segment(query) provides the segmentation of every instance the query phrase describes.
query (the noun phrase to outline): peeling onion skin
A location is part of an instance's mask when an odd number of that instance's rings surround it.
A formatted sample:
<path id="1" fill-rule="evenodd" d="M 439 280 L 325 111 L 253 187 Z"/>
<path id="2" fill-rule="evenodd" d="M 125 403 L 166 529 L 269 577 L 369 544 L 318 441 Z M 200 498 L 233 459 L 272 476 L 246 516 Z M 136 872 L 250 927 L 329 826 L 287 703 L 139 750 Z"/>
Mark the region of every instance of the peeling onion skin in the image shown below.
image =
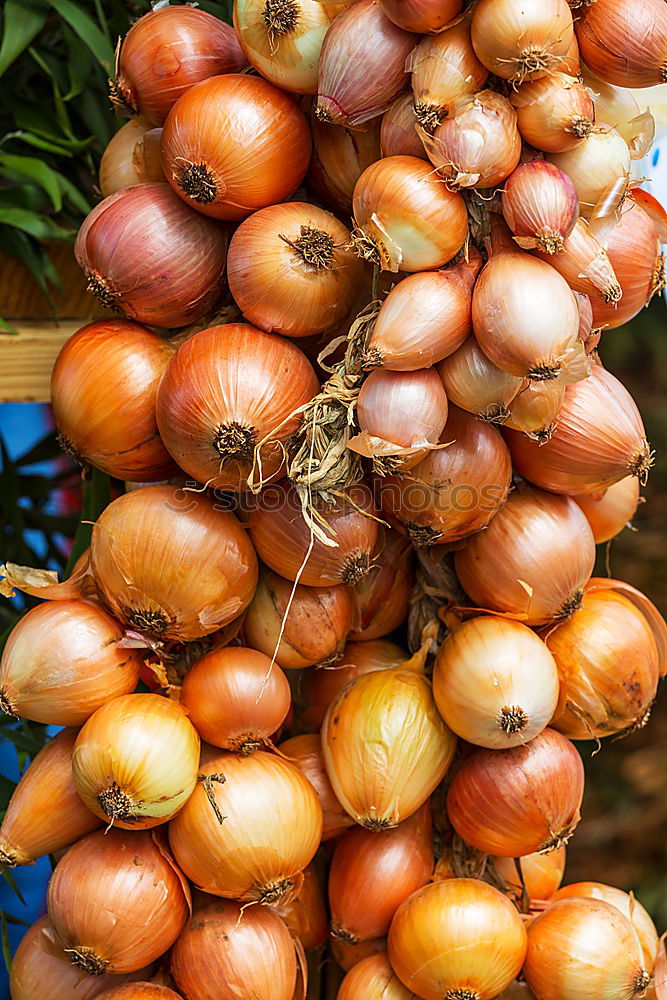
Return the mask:
<path id="1" fill-rule="evenodd" d="M 405 988 L 393 971 L 384 951 L 379 954 L 366 957 L 351 968 L 342 982 L 336 1000 L 419 1000 L 416 994 Z"/>
<path id="2" fill-rule="evenodd" d="M 587 219 L 595 216 L 596 207 L 613 191 L 628 179 L 631 167 L 630 150 L 624 138 L 616 129 L 605 123 L 600 121 L 595 128 L 581 143 L 566 151 L 549 154 L 549 160 L 554 163 L 570 177 L 579 196 L 581 215 Z"/>
<path id="3" fill-rule="evenodd" d="M 635 476 L 629 476 L 606 489 L 602 496 L 585 494 L 573 497 L 585 514 L 594 533 L 596 544 L 601 544 L 615 537 L 626 527 L 630 525 L 637 510 L 640 499 L 640 482 Z"/>
<path id="4" fill-rule="evenodd" d="M 539 851 L 553 850 L 567 842 L 579 821 L 584 785 L 584 770 L 580 755 L 571 742 L 555 730 L 547 728 L 526 745 L 504 750 L 479 749 L 466 759 L 454 777 L 447 798 L 447 814 L 456 832 L 469 844 L 484 852 L 504 857 L 518 857 Z"/>
<path id="5" fill-rule="evenodd" d="M 667 11 L 661 0 L 596 0 L 595 4 L 586 8 L 575 26 L 582 57 L 586 64 L 605 81 L 620 87 L 643 88 L 667 82 Z"/>
<path id="6" fill-rule="evenodd" d="M 318 120 L 315 114 L 311 112 L 310 121 L 313 143 L 313 149 L 307 180 L 327 204 L 349 215 L 351 211 L 354 186 L 364 170 L 382 156 L 380 146 L 380 118 L 365 123 L 364 132 Z"/>

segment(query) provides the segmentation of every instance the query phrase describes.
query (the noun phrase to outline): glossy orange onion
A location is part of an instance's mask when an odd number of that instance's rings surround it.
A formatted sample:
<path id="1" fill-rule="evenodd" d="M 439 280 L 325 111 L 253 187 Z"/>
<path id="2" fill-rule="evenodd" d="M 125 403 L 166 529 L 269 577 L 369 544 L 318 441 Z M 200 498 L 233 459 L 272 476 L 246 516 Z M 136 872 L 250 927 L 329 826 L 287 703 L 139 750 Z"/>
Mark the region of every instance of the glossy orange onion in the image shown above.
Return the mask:
<path id="1" fill-rule="evenodd" d="M 326 841 L 338 836 L 355 823 L 345 811 L 336 797 L 325 769 L 319 734 L 302 734 L 291 738 L 280 744 L 280 751 L 307 779 L 314 788 L 321 805 L 323 814 L 323 825 L 322 840 Z"/>
<path id="2" fill-rule="evenodd" d="M 519 858 L 493 857 L 493 869 L 505 881 L 505 893 L 519 902 L 525 893 L 531 906 L 535 903 L 541 903 L 553 898 L 561 883 L 564 873 L 566 861 L 566 848 L 563 846 L 546 854 L 535 853 Z"/>
<path id="3" fill-rule="evenodd" d="M 597 544 L 601 544 L 613 538 L 631 523 L 640 501 L 639 493 L 640 483 L 636 477 L 630 476 L 610 486 L 601 496 L 585 494 L 573 497 L 584 513 L 592 529 Z"/>
<path id="4" fill-rule="evenodd" d="M 71 963 L 89 974 L 108 972 L 119 974 L 132 972 L 155 960 L 173 944 L 187 919 L 190 903 L 187 885 L 166 848 L 148 832 L 131 832 L 112 829 L 91 834 L 74 845 L 58 863 L 49 884 L 47 899 L 49 920 L 57 940 L 67 952 Z"/>
<path id="5" fill-rule="evenodd" d="M 247 757 L 222 752 L 201 762 L 199 784 L 185 806 L 171 822 L 169 829 L 170 843 L 177 861 L 189 879 L 207 893 L 247 902 L 275 903 L 294 893 L 301 883 L 301 872 L 311 861 L 320 843 L 322 832 L 322 810 L 313 787 L 294 765 L 274 754 L 258 751 Z"/>
<path id="6" fill-rule="evenodd" d="M 406 987 L 415 991 L 426 1000 L 440 1000 L 444 997 L 474 997 L 484 1000 L 494 998 L 515 979 L 522 966 L 526 949 L 526 932 L 517 909 L 499 891 L 479 880 L 466 878 L 434 882 L 417 891 L 399 908 L 392 923 L 388 941 L 388 957 L 398 977 Z"/>
<path id="7" fill-rule="evenodd" d="M 292 937 L 299 941 L 306 952 L 320 948 L 327 940 L 329 929 L 328 918 L 324 898 L 315 867 L 312 863 L 304 871 L 303 883 L 293 899 L 274 907 L 286 925 Z"/>
<path id="8" fill-rule="evenodd" d="M 438 370 L 450 402 L 483 420 L 497 424 L 504 424 L 509 414 L 509 406 L 524 384 L 524 379 L 500 370 L 484 353 L 472 334 L 458 349 L 438 364 Z"/>
<path id="9" fill-rule="evenodd" d="M 381 0 L 385 13 L 393 22 L 406 30 L 420 34 L 441 31 L 460 12 L 462 4 L 460 0 Z"/>
<path id="10" fill-rule="evenodd" d="M 434 702 L 430 683 L 426 678 L 408 670 L 390 669 L 363 674 L 342 691 L 329 706 L 321 731 L 324 762 L 336 796 L 347 811 L 361 825 L 372 832 L 394 827 L 414 814 L 430 796 L 449 768 L 455 751 L 456 739 L 441 719 Z M 383 754 L 377 754 L 375 749 L 379 740 L 383 745 Z"/>
<path id="11" fill-rule="evenodd" d="M 93 528 L 91 547 L 91 564 L 93 575 L 107 605 L 123 621 L 136 630 L 159 637 L 187 641 L 215 632 L 241 614 L 252 598 L 257 580 L 257 558 L 245 531 L 232 514 L 220 509 L 204 495 L 192 495 L 170 486 L 153 486 L 135 490 L 116 499 L 105 509 Z M 183 573 L 184 560 L 188 567 L 187 575 Z"/>
<path id="12" fill-rule="evenodd" d="M 396 98 L 388 110 L 383 114 L 380 135 L 381 152 L 384 157 L 398 155 L 407 155 L 426 159 L 426 153 L 416 128 L 417 124 L 412 93 L 408 92 Z"/>
<path id="13" fill-rule="evenodd" d="M 123 629 L 114 618 L 97 605 L 78 600 L 46 601 L 30 610 L 13 628 L 4 647 L 0 667 L 0 708 L 6 713 L 48 724 L 66 726 L 81 725 L 98 708 L 116 696 L 127 694 L 136 687 L 143 657 L 141 651 L 122 647 Z"/>
<path id="14" fill-rule="evenodd" d="M 168 987 L 151 982 L 137 982 L 129 982 L 121 986 L 113 987 L 105 994 L 109 1000 L 179 1000 L 179 995 Z"/>
<path id="15" fill-rule="evenodd" d="M 101 159 L 99 173 L 99 185 L 102 196 L 106 197 L 124 188 L 137 184 L 162 181 L 163 177 L 160 146 L 161 138 L 161 128 L 151 128 L 150 124 L 139 118 L 133 118 L 119 129 L 107 144 Z"/>
<path id="16" fill-rule="evenodd" d="M 358 963 L 347 973 L 338 991 L 337 1000 L 418 1000 L 417 995 L 404 987 L 394 972 L 387 958 L 386 953 L 369 956 Z"/>
<path id="17" fill-rule="evenodd" d="M 667 75 L 667 12 L 658 0 L 603 0 L 599 4 L 585 9 L 577 23 L 577 37 L 583 58 L 588 66 L 604 80 L 619 87 L 642 88 L 666 82 Z"/>
<path id="18" fill-rule="evenodd" d="M 469 844 L 482 851 L 504 857 L 518 857 L 538 851 L 547 852 L 563 846 L 572 834 L 579 820 L 584 784 L 584 771 L 581 757 L 571 742 L 553 729 L 546 729 L 526 745 L 504 750 L 478 749 L 464 761 L 451 783 L 447 798 L 447 814 L 456 832 Z"/>
<path id="19" fill-rule="evenodd" d="M 658 652 L 659 658 L 659 672 L 661 677 L 667 676 L 667 623 L 662 615 L 651 601 L 640 591 L 625 582 L 606 577 L 599 578 L 593 577 L 586 586 L 587 592 L 600 591 L 611 591 L 624 597 L 636 608 L 642 613 L 651 628 Z"/>
<path id="20" fill-rule="evenodd" d="M 369 575 L 355 587 L 354 592 L 359 618 L 358 623 L 351 633 L 351 638 L 364 641 L 378 639 L 394 631 L 407 618 L 410 595 L 413 583 L 412 560 L 412 550 L 408 540 L 397 531 L 385 530 L 384 544 L 380 553 L 375 557 Z"/>
<path id="21" fill-rule="evenodd" d="M 380 120 L 371 120 L 364 125 L 364 131 L 320 121 L 315 114 L 311 114 L 311 125 L 313 144 L 312 156 L 308 177 L 309 182 L 327 203 L 350 214 L 353 192 L 357 181 L 365 169 L 380 158 Z"/>
<path id="22" fill-rule="evenodd" d="M 532 252 L 558 271 L 574 291 L 591 296 L 591 303 L 598 298 L 613 304 L 618 302 L 623 293 L 606 250 L 592 234 L 586 221 L 580 217 L 571 232 L 564 240 L 561 250 L 553 255 L 536 248 Z"/>
<path id="23" fill-rule="evenodd" d="M 268 205 L 283 201 L 293 193 L 305 175 L 311 151 L 310 135 L 305 117 L 291 97 L 261 78 L 243 74 L 229 74 L 210 78 L 190 88 L 172 109 L 164 126 L 162 141 L 162 159 L 165 176 L 178 195 L 198 212 L 220 219 L 239 220 Z"/>
<path id="24" fill-rule="evenodd" d="M 284 462 L 283 444 L 299 425 L 300 417 L 294 414 L 318 392 L 319 383 L 311 364 L 301 350 L 289 341 L 244 323 L 232 323 L 208 328 L 197 333 L 182 344 L 167 365 L 158 390 L 156 405 L 157 422 L 163 440 L 169 452 L 188 474 L 201 483 L 236 492 L 245 490 L 256 463 L 261 478 L 269 479 L 277 474 Z"/>
<path id="25" fill-rule="evenodd" d="M 569 51 L 573 35 L 572 15 L 566 0 L 482 0 L 474 9 L 471 25 L 472 39 L 476 55 L 487 68 L 498 76 L 514 83 L 520 83 L 527 78 L 536 78 L 556 69 Z"/>
<path id="26" fill-rule="evenodd" d="M 424 37 L 410 55 L 408 64 L 411 71 L 411 83 L 414 99 L 414 114 L 426 133 L 432 133 L 458 105 L 462 99 L 470 97 L 482 89 L 488 77 L 488 71 L 477 58 L 472 45 L 469 19 L 465 19 L 430 37 Z"/>
<path id="27" fill-rule="evenodd" d="M 582 511 L 571 498 L 555 496 L 524 484 L 517 486 L 486 530 L 472 537 L 465 548 L 455 554 L 456 571 L 462 586 L 478 607 L 502 612 L 531 626 L 565 619 L 580 606 L 584 587 L 592 572 L 595 560 L 595 544 L 592 532 Z"/>
<path id="28" fill-rule="evenodd" d="M 532 440 L 542 442 L 549 439 L 555 427 L 565 394 L 565 387 L 559 380 L 543 382 L 530 382 L 520 390 L 509 405 L 509 413 L 505 422 L 505 426 L 526 435 Z"/>
<path id="29" fill-rule="evenodd" d="M 583 85 L 561 65 L 560 71 L 523 83 L 509 97 L 517 113 L 519 131 L 526 142 L 546 153 L 560 153 L 573 149 L 591 134 L 595 123 L 596 113 L 594 100 Z"/>

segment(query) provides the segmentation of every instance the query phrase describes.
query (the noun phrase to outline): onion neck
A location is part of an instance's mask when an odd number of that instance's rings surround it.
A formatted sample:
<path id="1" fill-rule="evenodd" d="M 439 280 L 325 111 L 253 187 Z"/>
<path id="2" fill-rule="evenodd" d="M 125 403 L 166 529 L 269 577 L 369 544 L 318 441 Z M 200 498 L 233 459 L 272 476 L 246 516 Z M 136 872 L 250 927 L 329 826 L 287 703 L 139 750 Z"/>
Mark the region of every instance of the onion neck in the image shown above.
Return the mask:
<path id="1" fill-rule="evenodd" d="M 263 905 L 275 905 L 281 902 L 287 902 L 287 899 L 291 896 L 296 885 L 296 881 L 293 877 L 289 877 L 258 889 L 257 901 Z"/>
<path id="2" fill-rule="evenodd" d="M 351 237 L 351 247 L 355 254 L 361 258 L 379 267 L 382 263 L 383 255 L 383 249 L 379 243 L 366 234 L 364 230 L 354 221 Z"/>
<path id="3" fill-rule="evenodd" d="M 75 948 L 65 949 L 65 952 L 69 957 L 70 962 L 78 968 L 82 969 L 88 975 L 98 976 L 105 973 L 110 962 L 101 958 L 90 948 L 84 946 Z"/>
<path id="4" fill-rule="evenodd" d="M 280 38 L 294 31 L 298 24 L 300 12 L 298 4 L 293 0 L 266 0 L 262 13 L 262 18 L 266 26 L 270 39 Z"/>
<path id="5" fill-rule="evenodd" d="M 531 78 L 536 74 L 544 74 L 549 70 L 557 69 L 558 64 L 562 61 L 559 57 L 556 57 L 545 48 L 537 46 L 527 46 L 519 55 L 506 61 L 514 68 L 510 81 L 513 85 L 518 85 Z"/>
<path id="6" fill-rule="evenodd" d="M 318 270 L 329 270 L 333 267 L 335 244 L 330 234 L 318 229 L 307 226 L 301 226 L 299 237 L 293 241 L 279 233 L 279 237 L 292 249 L 302 262 Z"/>
<path id="7" fill-rule="evenodd" d="M 429 547 L 436 544 L 442 537 L 442 532 L 430 526 L 425 526 L 419 525 L 413 522 L 404 522 L 403 525 L 412 543 L 417 549 Z"/>
<path id="8" fill-rule="evenodd" d="M 76 464 L 82 467 L 86 467 L 87 463 L 85 459 L 67 436 L 62 431 L 58 431 L 56 438 L 57 442 L 60 447 L 72 460 Z"/>

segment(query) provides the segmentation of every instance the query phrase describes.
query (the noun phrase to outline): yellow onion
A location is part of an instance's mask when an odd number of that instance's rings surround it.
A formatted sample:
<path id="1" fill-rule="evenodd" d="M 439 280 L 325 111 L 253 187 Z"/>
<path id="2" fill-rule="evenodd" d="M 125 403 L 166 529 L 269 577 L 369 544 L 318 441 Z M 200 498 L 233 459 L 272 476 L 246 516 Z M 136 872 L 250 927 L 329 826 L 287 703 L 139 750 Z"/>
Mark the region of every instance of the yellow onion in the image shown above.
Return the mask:
<path id="1" fill-rule="evenodd" d="M 380 0 L 357 0 L 337 17 L 328 31 L 321 49 L 318 77 L 316 114 L 320 120 L 342 125 L 358 126 L 384 112 L 403 88 L 406 81 L 405 62 L 416 41 L 414 35 L 398 27 L 385 15 Z"/>
<path id="2" fill-rule="evenodd" d="M 456 740 L 437 712 L 429 681 L 424 677 L 406 670 L 390 669 L 366 674 L 358 678 L 338 695 L 330 705 L 322 725 L 322 745 L 325 765 L 337 798 L 355 821 L 369 830 L 378 831 L 393 827 L 414 814 L 432 793 L 447 771 L 454 755 Z"/>
<path id="3" fill-rule="evenodd" d="M 411 83 L 414 99 L 414 114 L 426 133 L 432 133 L 444 120 L 461 99 L 471 96 L 481 90 L 488 78 L 488 71 L 477 58 L 472 45 L 469 20 L 465 19 L 432 37 L 424 37 L 409 56 L 408 67 L 411 72 Z"/>
<path id="4" fill-rule="evenodd" d="M 151 982 L 137 982 L 128 983 L 117 987 L 112 987 L 109 991 L 104 994 L 110 1000 L 179 1000 L 179 995 L 168 987 Z"/>
<path id="5" fill-rule="evenodd" d="M 559 71 L 567 75 L 575 77 L 579 77 L 582 72 L 579 47 L 575 31 L 572 37 L 572 40 L 567 52 L 558 66 Z M 567 0 L 571 7 L 573 6 L 572 0 Z M 587 3 L 587 0 L 582 1 Z M 540 78 L 545 80 L 545 77 Z"/>
<path id="6" fill-rule="evenodd" d="M 191 920 L 181 934 L 171 952 L 170 969 L 177 986 L 189 1000 L 209 1000 L 213 989 L 219 997 L 227 996 L 240 1000 L 269 997 L 273 1000 L 292 1000 L 297 976 L 297 960 L 290 933 L 280 917 L 271 909 L 264 907 L 243 908 L 238 902 L 215 900 L 197 908 Z"/>
<path id="7" fill-rule="evenodd" d="M 518 622 L 489 616 L 480 616 L 464 623 L 445 639 L 438 652 L 433 673 L 433 692 L 437 707 L 450 729 L 467 742 L 484 747 L 502 749 L 527 743 L 547 726 L 555 711 L 559 695 L 559 675 L 553 657 L 542 640 L 531 630 Z"/>
<path id="8" fill-rule="evenodd" d="M 347 974 L 340 987 L 337 996 L 337 1000 L 418 1000 L 417 995 L 404 987 L 394 973 L 385 952 L 375 955 L 371 955 L 355 965 Z"/>
<path id="9" fill-rule="evenodd" d="M 65 729 L 49 740 L 34 758 L 23 774 L 10 799 L 0 826 L 0 863 L 5 867 L 33 864 L 36 859 L 63 849 L 98 827 L 101 821 L 86 807 L 77 793 L 72 776 L 72 752 L 77 735 L 76 729 Z"/>
<path id="10" fill-rule="evenodd" d="M 407 155 L 426 159 L 426 152 L 416 129 L 417 121 L 412 93 L 408 93 L 398 96 L 383 116 L 380 133 L 381 152 L 383 157 L 398 155 Z"/>
<path id="11" fill-rule="evenodd" d="M 353 240 L 357 254 L 380 266 L 382 270 L 414 272 L 438 268 L 448 263 L 464 245 L 468 231 L 467 213 L 461 196 L 446 189 L 441 180 L 433 176 L 430 165 L 415 157 L 394 156 L 385 158 L 367 168 L 356 183 L 353 198 L 354 221 Z"/>
<path id="12" fill-rule="evenodd" d="M 327 940 L 329 927 L 325 902 L 314 865 L 310 864 L 304 871 L 303 883 L 295 896 L 291 900 L 274 907 L 283 920 L 293 938 L 299 941 L 306 952 L 320 948 Z"/>
<path id="13" fill-rule="evenodd" d="M 432 135 L 423 130 L 421 134 L 423 143 L 432 164 L 449 189 L 454 191 L 470 187 L 490 188 L 499 184 L 509 176 L 519 163 L 522 145 L 516 122 L 516 113 L 507 99 L 493 91 L 485 90 L 462 98 L 453 107 L 450 114 L 435 130 Z"/>
<path id="14" fill-rule="evenodd" d="M 595 560 L 595 543 L 591 529 L 582 511 L 570 497 L 559 497 L 519 483 L 486 530 L 472 537 L 464 549 L 456 553 L 456 572 L 464 589 L 479 607 L 505 613 L 532 626 L 566 618 L 581 605 L 584 586 L 592 572 Z"/>
<path id="15" fill-rule="evenodd" d="M 544 161 L 534 160 L 520 165 L 506 181 L 502 196 L 502 207 L 504 218 L 512 231 L 519 246 L 525 249 L 540 249 L 550 255 L 557 254 L 563 249 L 564 241 L 572 232 L 578 217 L 579 210 L 577 193 L 569 177 L 554 165 Z"/>
<path id="16" fill-rule="evenodd" d="M 522 966 L 526 950 L 526 932 L 519 914 L 511 902 L 496 889 L 478 880 L 466 878 L 435 882 L 417 891 L 399 908 L 392 923 L 388 941 L 388 956 L 392 967 L 405 986 L 427 1000 L 440 1000 L 444 997 L 487 1000 L 495 997 L 515 979 Z"/>
<path id="17" fill-rule="evenodd" d="M 585 63 L 605 81 L 621 87 L 642 88 L 666 82 L 667 76 L 667 12 L 660 0 L 597 0 L 594 4 L 583 11 L 582 16 L 577 22 L 577 37 Z"/>
<path id="18" fill-rule="evenodd" d="M 313 787 L 294 765 L 281 758 L 259 750 L 248 757 L 222 752 L 201 762 L 199 785 L 184 807 L 169 824 L 170 843 L 177 861 L 189 879 L 207 893 L 248 902 L 275 903 L 294 893 L 301 883 L 301 872 L 311 861 L 320 843 L 322 832 L 322 810 Z"/>
<path id="19" fill-rule="evenodd" d="M 326 202 L 349 213 L 352 206 L 353 191 L 357 181 L 365 169 L 380 158 L 380 118 L 366 123 L 363 131 L 349 129 L 343 126 L 320 122 L 314 113 L 311 117 L 311 126 L 313 141 L 313 150 L 308 179 L 313 186 Z"/>
<path id="20" fill-rule="evenodd" d="M 548 440 L 552 433 L 565 396 L 565 385 L 558 381 L 532 382 L 522 388 L 509 405 L 509 414 L 505 422 L 505 426 L 526 435 L 531 439 L 540 442 Z"/>
<path id="21" fill-rule="evenodd" d="M 538 248 L 533 251 L 542 260 L 555 268 L 575 291 L 589 295 L 594 302 L 599 298 L 612 304 L 618 303 L 623 293 L 607 252 L 592 234 L 586 220 L 579 218 L 571 232 L 564 240 L 561 250 L 554 255 L 546 253 Z"/>
<path id="22" fill-rule="evenodd" d="M 129 693 L 137 684 L 143 655 L 137 650 L 122 647 L 123 631 L 120 625 L 99 606 L 78 600 L 46 601 L 31 610 L 13 627 L 4 648 L 0 668 L 0 708 L 8 714 L 48 724 L 67 726 L 80 725 L 98 708 L 117 696 Z"/>
<path id="23" fill-rule="evenodd" d="M 333 957 L 343 971 L 348 972 L 367 958 L 386 952 L 387 942 L 386 937 L 374 939 L 356 944 L 351 944 L 331 935 L 329 944 Z"/>
<path id="24" fill-rule="evenodd" d="M 640 501 L 639 492 L 640 487 L 639 480 L 632 475 L 612 485 L 600 496 L 595 494 L 575 496 L 573 498 L 581 508 L 590 524 L 597 545 L 610 540 L 631 523 Z"/>
<path id="25" fill-rule="evenodd" d="M 302 202 L 289 202 L 262 209 L 243 222 L 235 232 L 229 247 L 227 271 L 230 291 L 246 319 L 261 329 L 293 337 L 308 336 L 329 330 L 345 317 L 353 304 L 364 265 L 350 250 L 350 231 L 330 213 Z M 314 6 L 318 6 L 317 0 L 311 0 Z"/>
<path id="26" fill-rule="evenodd" d="M 528 985 L 538 1000 L 628 1000 L 637 994 L 644 995 L 651 978 L 645 967 L 640 944 L 633 926 L 614 905 L 595 899 L 575 898 L 555 901 L 529 925 L 528 932 L 528 945 L 523 972 Z"/>
<path id="27" fill-rule="evenodd" d="M 137 630 L 157 637 L 188 641 L 216 631 L 240 615 L 252 598 L 257 580 L 257 559 L 246 533 L 232 514 L 220 509 L 205 495 L 187 493 L 171 486 L 153 486 L 135 490 L 116 499 L 105 509 L 93 528 L 91 547 L 92 572 L 106 603 L 119 618 Z M 183 573 L 183 564 L 188 565 L 188 573 Z"/>
<path id="28" fill-rule="evenodd" d="M 47 899 L 49 920 L 57 941 L 66 951 L 72 964 L 90 974 L 133 972 L 158 958 L 174 943 L 184 924 L 190 908 L 189 889 L 165 846 L 151 833 L 114 830 L 90 834 L 72 847 L 58 863 L 49 884 Z"/>
<path id="29" fill-rule="evenodd" d="M 579 821 L 584 785 L 584 771 L 581 758 L 571 742 L 555 730 L 547 728 L 525 745 L 505 750 L 478 749 L 464 761 L 451 783 L 447 798 L 447 814 L 454 829 L 466 842 L 481 851 L 503 857 L 518 857 L 535 852 L 549 852 L 566 844 Z"/>
<path id="30" fill-rule="evenodd" d="M 456 541 L 486 526 L 505 502 L 511 484 L 511 464 L 508 451 L 497 429 L 455 407 L 450 407 L 447 423 L 440 439 L 442 447 L 432 452 L 406 475 L 388 476 L 382 481 L 381 494 L 383 509 L 387 515 L 397 519 L 417 547 Z"/>
<path id="31" fill-rule="evenodd" d="M 582 78 L 584 83 L 595 102 L 596 112 L 602 120 L 609 122 L 626 140 L 633 160 L 639 160 L 648 153 L 655 138 L 656 125 L 654 117 L 649 110 L 642 111 L 633 91 L 620 87 L 616 87 L 596 76 L 588 67 L 584 67 Z"/>
<path id="32" fill-rule="evenodd" d="M 598 204 L 622 191 L 628 180 L 631 164 L 630 152 L 625 140 L 615 129 L 604 123 L 600 122 L 597 129 L 575 147 L 567 151 L 549 154 L 549 159 L 564 171 L 572 181 L 579 197 L 581 214 L 586 218 L 591 218 Z"/>
<path id="33" fill-rule="evenodd" d="M 353 591 L 344 585 L 325 587 L 307 587 L 300 584 L 296 587 L 270 570 L 263 567 L 255 595 L 244 618 L 243 631 L 247 644 L 272 658 L 275 654 L 275 661 L 282 669 L 295 669 L 333 662 L 339 658 L 354 621 L 355 600 Z M 373 571 L 367 579 L 372 579 Z"/>
<path id="34" fill-rule="evenodd" d="M 591 578 L 586 588 L 586 592 L 601 591 L 611 591 L 624 597 L 636 608 L 642 613 L 648 623 L 654 638 L 659 658 L 659 673 L 661 677 L 667 676 L 667 623 L 656 607 L 642 592 L 622 581 L 605 577 L 603 578 Z"/>
<path id="35" fill-rule="evenodd" d="M 444 270 L 414 274 L 400 281 L 390 292 L 381 307 L 366 347 L 365 360 L 366 367 L 382 366 L 397 371 L 411 371 L 430 366 L 447 357 L 460 347 L 471 332 L 471 311 L 472 289 L 481 264 L 481 257 L 474 248 L 469 248 L 470 259 Z"/>
<path id="36" fill-rule="evenodd" d="M 561 684 L 558 707 L 554 714 L 552 725 L 570 738 L 582 740 L 599 738 L 640 728 L 647 721 L 656 693 L 660 670 L 659 652 L 649 623 L 643 613 L 622 595 L 609 590 L 587 592 L 584 596 L 582 606 L 571 618 L 548 632 L 545 640 L 555 659 Z"/>
<path id="37" fill-rule="evenodd" d="M 79 463 L 89 463 L 116 478 L 144 483 L 166 479 L 177 471 L 160 438 L 155 415 L 155 403 L 159 381 L 173 352 L 171 345 L 139 324 L 124 320 L 106 320 L 84 326 L 66 341 L 57 357 L 51 376 L 51 402 L 61 447 Z"/>
<path id="38" fill-rule="evenodd" d="M 481 419 L 491 423 L 502 424 L 508 417 L 510 404 L 524 384 L 524 379 L 501 370 L 485 355 L 474 336 L 469 336 L 459 349 L 439 363 L 438 370 L 450 402 Z"/>
<path id="39" fill-rule="evenodd" d="M 161 181 L 165 178 L 162 170 L 160 150 L 161 129 L 152 127 L 141 119 L 133 118 L 119 129 L 107 145 L 101 159 L 99 173 L 99 185 L 102 196 L 106 197 L 122 189 L 136 184 Z"/>
<path id="40" fill-rule="evenodd" d="M 431 881 L 434 864 L 430 808 L 425 804 L 417 813 L 394 828 L 376 832 L 356 827 L 343 835 L 336 845 L 329 874 L 328 891 L 333 935 L 352 944 L 387 935 L 395 911 L 411 894 Z"/>
<path id="41" fill-rule="evenodd" d="M 325 769 L 320 738 L 318 734 L 302 734 L 291 738 L 280 744 L 279 750 L 307 779 L 314 788 L 322 808 L 323 818 L 322 840 L 326 841 L 338 836 L 355 822 L 345 811 L 336 797 Z"/>
<path id="42" fill-rule="evenodd" d="M 622 384 L 600 365 L 595 365 L 589 378 L 567 388 L 554 432 L 546 443 L 539 444 L 515 432 L 508 432 L 507 438 L 515 468 L 523 476 L 536 485 L 557 493 L 594 493 L 610 486 L 631 474 L 644 484 L 652 463 L 652 453 L 646 438 L 641 417 L 634 401 Z"/>
<path id="43" fill-rule="evenodd" d="M 461 11 L 462 0 L 381 0 L 386 15 L 395 23 L 406 30 L 418 33 L 439 32 Z"/>
<path id="44" fill-rule="evenodd" d="M 566 861 L 566 850 L 564 846 L 546 854 L 536 853 L 517 858 L 496 857 L 492 859 L 494 872 L 505 882 L 505 893 L 518 902 L 526 895 L 530 906 L 539 905 L 553 898 L 561 883 L 564 873 Z"/>
<path id="45" fill-rule="evenodd" d="M 397 531 L 386 530 L 382 550 L 374 559 L 369 575 L 354 588 L 354 595 L 359 617 L 358 623 L 351 633 L 351 638 L 366 641 L 380 638 L 392 632 L 407 619 L 410 595 L 413 581 L 412 562 L 412 549 L 407 539 Z"/>
<path id="46" fill-rule="evenodd" d="M 332 665 L 316 669 L 305 676 L 303 682 L 306 708 L 303 713 L 303 720 L 310 730 L 316 731 L 320 729 L 329 706 L 346 685 L 363 674 L 396 667 L 408 659 L 408 654 L 396 644 L 385 639 L 375 639 L 368 641 L 353 641 L 348 643 L 341 658 Z"/>
<path id="47" fill-rule="evenodd" d="M 480 0 L 473 12 L 471 27 L 473 47 L 478 58 L 492 72 L 503 79 L 518 83 L 538 77 L 557 69 L 570 48 L 573 35 L 572 16 L 566 0 Z"/>
<path id="48" fill-rule="evenodd" d="M 286 578 L 310 586 L 327 586 L 343 583 L 354 585 L 368 574 L 378 538 L 379 524 L 374 518 L 372 497 L 368 488 L 362 486 L 350 488 L 347 498 L 334 505 L 324 505 L 317 510 L 327 526 L 330 538 L 336 544 L 327 544 L 314 534 L 313 530 L 303 516 L 301 503 L 295 491 L 277 484 L 255 499 L 249 520 L 250 535 L 258 554 L 264 563 Z"/>
<path id="49" fill-rule="evenodd" d="M 561 65 L 561 72 L 554 73 L 523 83 L 509 97 L 517 113 L 519 131 L 526 142 L 546 153 L 561 153 L 575 148 L 592 133 L 596 116 L 596 109 L 592 98 L 582 83 Z"/>
<path id="50" fill-rule="evenodd" d="M 317 92 L 318 67 L 321 47 L 332 20 L 326 5 L 315 0 L 236 0 L 233 7 L 234 25 L 239 41 L 248 60 L 259 73 L 277 86 L 294 93 L 313 94 Z"/>

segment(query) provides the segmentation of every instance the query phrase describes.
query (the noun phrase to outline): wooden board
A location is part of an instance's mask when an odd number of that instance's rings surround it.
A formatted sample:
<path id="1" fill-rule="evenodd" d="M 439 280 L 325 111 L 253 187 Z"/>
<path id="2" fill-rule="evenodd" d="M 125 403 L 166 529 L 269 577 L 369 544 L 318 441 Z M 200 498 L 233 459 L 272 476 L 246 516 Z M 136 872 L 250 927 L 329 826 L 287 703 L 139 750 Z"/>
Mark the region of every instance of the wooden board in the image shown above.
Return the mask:
<path id="1" fill-rule="evenodd" d="M 56 322 L 15 320 L 13 324 L 17 330 L 17 334 L 0 333 L 0 402 L 48 402 L 50 397 L 50 376 L 57 354 L 67 338 L 85 324 L 85 320 L 75 319 Z"/>

